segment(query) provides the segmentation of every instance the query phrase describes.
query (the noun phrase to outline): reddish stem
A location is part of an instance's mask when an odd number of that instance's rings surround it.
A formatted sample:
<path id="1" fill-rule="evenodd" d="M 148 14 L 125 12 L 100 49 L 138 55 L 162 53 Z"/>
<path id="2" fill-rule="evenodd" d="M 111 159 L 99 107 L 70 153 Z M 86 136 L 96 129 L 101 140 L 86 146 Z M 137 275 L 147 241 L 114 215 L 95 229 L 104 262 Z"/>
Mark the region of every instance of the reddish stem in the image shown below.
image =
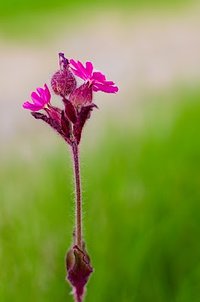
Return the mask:
<path id="1" fill-rule="evenodd" d="M 73 162 L 74 170 L 75 191 L 76 195 L 76 225 L 75 230 L 76 234 L 75 239 L 75 243 L 81 250 L 82 248 L 82 203 L 81 184 L 80 170 L 79 155 L 79 150 L 78 146 L 76 142 L 73 142 L 72 145 Z"/>
<path id="2" fill-rule="evenodd" d="M 82 302 L 82 297 L 78 296 L 76 297 L 75 298 L 75 302 Z"/>

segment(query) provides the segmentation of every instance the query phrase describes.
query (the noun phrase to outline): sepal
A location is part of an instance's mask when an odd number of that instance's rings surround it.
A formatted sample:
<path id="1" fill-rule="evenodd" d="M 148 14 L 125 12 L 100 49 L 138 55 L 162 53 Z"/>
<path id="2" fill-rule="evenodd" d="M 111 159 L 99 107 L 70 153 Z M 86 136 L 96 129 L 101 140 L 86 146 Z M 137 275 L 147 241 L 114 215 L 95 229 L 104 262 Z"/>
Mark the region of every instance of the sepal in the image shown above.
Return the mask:
<path id="1" fill-rule="evenodd" d="M 77 114 L 75 109 L 72 103 L 66 99 L 64 97 L 63 101 L 65 106 L 65 113 L 67 117 L 73 124 L 76 123 L 77 119 Z"/>
<path id="2" fill-rule="evenodd" d="M 47 116 L 47 115 L 37 112 L 31 112 L 32 116 L 36 119 L 40 119 L 47 123 L 48 124 L 55 130 L 60 134 L 62 135 L 62 131 L 60 123 L 55 119 L 52 118 Z"/>
<path id="3" fill-rule="evenodd" d="M 86 122 L 90 117 L 91 113 L 94 108 L 99 108 L 94 104 L 93 103 L 90 105 L 82 107 L 80 112 L 79 113 L 77 118 L 77 122 L 74 125 L 74 130 L 73 128 L 74 136 L 78 144 L 79 144 L 80 141 L 83 128 Z"/>

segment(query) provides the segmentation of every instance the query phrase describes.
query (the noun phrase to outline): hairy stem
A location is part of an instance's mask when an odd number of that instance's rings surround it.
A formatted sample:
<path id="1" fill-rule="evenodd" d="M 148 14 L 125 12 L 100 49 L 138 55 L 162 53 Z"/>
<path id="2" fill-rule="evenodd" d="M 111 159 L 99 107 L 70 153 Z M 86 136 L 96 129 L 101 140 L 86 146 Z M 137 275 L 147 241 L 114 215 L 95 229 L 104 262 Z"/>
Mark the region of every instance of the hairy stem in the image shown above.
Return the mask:
<path id="1" fill-rule="evenodd" d="M 76 197 L 76 215 L 75 220 L 76 218 L 75 233 L 75 243 L 81 250 L 82 248 L 82 203 L 81 184 L 80 169 L 79 154 L 79 150 L 78 146 L 76 142 L 73 142 L 72 147 L 73 160 L 74 172 L 75 191 Z"/>
<path id="2" fill-rule="evenodd" d="M 78 296 L 75 298 L 75 302 L 82 302 L 82 300 L 83 302 L 82 297 Z"/>

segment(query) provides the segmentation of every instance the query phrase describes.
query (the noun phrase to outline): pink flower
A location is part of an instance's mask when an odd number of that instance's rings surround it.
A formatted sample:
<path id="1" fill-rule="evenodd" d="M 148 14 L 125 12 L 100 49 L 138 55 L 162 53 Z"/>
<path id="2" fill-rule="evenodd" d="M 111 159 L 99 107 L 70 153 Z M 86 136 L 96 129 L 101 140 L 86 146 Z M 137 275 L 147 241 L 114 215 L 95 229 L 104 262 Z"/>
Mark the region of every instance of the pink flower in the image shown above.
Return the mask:
<path id="1" fill-rule="evenodd" d="M 38 111 L 42 109 L 50 102 L 51 96 L 48 86 L 45 83 L 44 88 L 45 89 L 41 88 L 37 88 L 37 92 L 32 92 L 31 97 L 31 98 L 33 102 L 34 103 L 30 103 L 29 101 L 27 101 L 23 104 L 23 108 L 28 109 L 32 111 Z"/>
<path id="2" fill-rule="evenodd" d="M 80 61 L 76 61 L 72 59 L 70 61 L 71 69 L 75 75 L 81 78 L 85 81 L 89 81 L 92 86 L 93 90 L 93 91 L 97 92 L 98 91 L 102 91 L 108 93 L 115 93 L 118 91 L 118 87 L 111 81 L 107 81 L 105 75 L 104 75 L 100 72 L 93 72 L 93 66 L 91 62 L 86 62 L 85 68 L 84 66 Z"/>

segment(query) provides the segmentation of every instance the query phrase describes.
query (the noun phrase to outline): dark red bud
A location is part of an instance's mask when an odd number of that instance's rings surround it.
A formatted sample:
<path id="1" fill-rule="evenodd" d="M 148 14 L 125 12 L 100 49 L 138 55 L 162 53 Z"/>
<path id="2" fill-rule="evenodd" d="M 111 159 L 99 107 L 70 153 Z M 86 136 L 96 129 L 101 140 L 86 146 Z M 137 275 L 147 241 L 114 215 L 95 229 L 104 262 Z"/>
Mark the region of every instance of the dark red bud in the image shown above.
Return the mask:
<path id="1" fill-rule="evenodd" d="M 68 274 L 67 278 L 72 286 L 73 287 L 75 296 L 77 301 L 82 301 L 83 295 L 84 295 L 85 287 L 88 281 L 90 275 L 93 271 L 93 269 L 90 264 L 90 260 L 89 256 L 85 250 L 86 249 L 81 249 L 76 245 L 67 253 L 66 262 L 66 266 Z"/>
<path id="2" fill-rule="evenodd" d="M 52 77 L 51 82 L 51 84 L 53 91 L 56 92 L 54 93 L 63 97 L 69 95 L 76 87 L 76 80 L 74 76 L 71 71 L 67 68 L 66 69 L 57 71 Z"/>

